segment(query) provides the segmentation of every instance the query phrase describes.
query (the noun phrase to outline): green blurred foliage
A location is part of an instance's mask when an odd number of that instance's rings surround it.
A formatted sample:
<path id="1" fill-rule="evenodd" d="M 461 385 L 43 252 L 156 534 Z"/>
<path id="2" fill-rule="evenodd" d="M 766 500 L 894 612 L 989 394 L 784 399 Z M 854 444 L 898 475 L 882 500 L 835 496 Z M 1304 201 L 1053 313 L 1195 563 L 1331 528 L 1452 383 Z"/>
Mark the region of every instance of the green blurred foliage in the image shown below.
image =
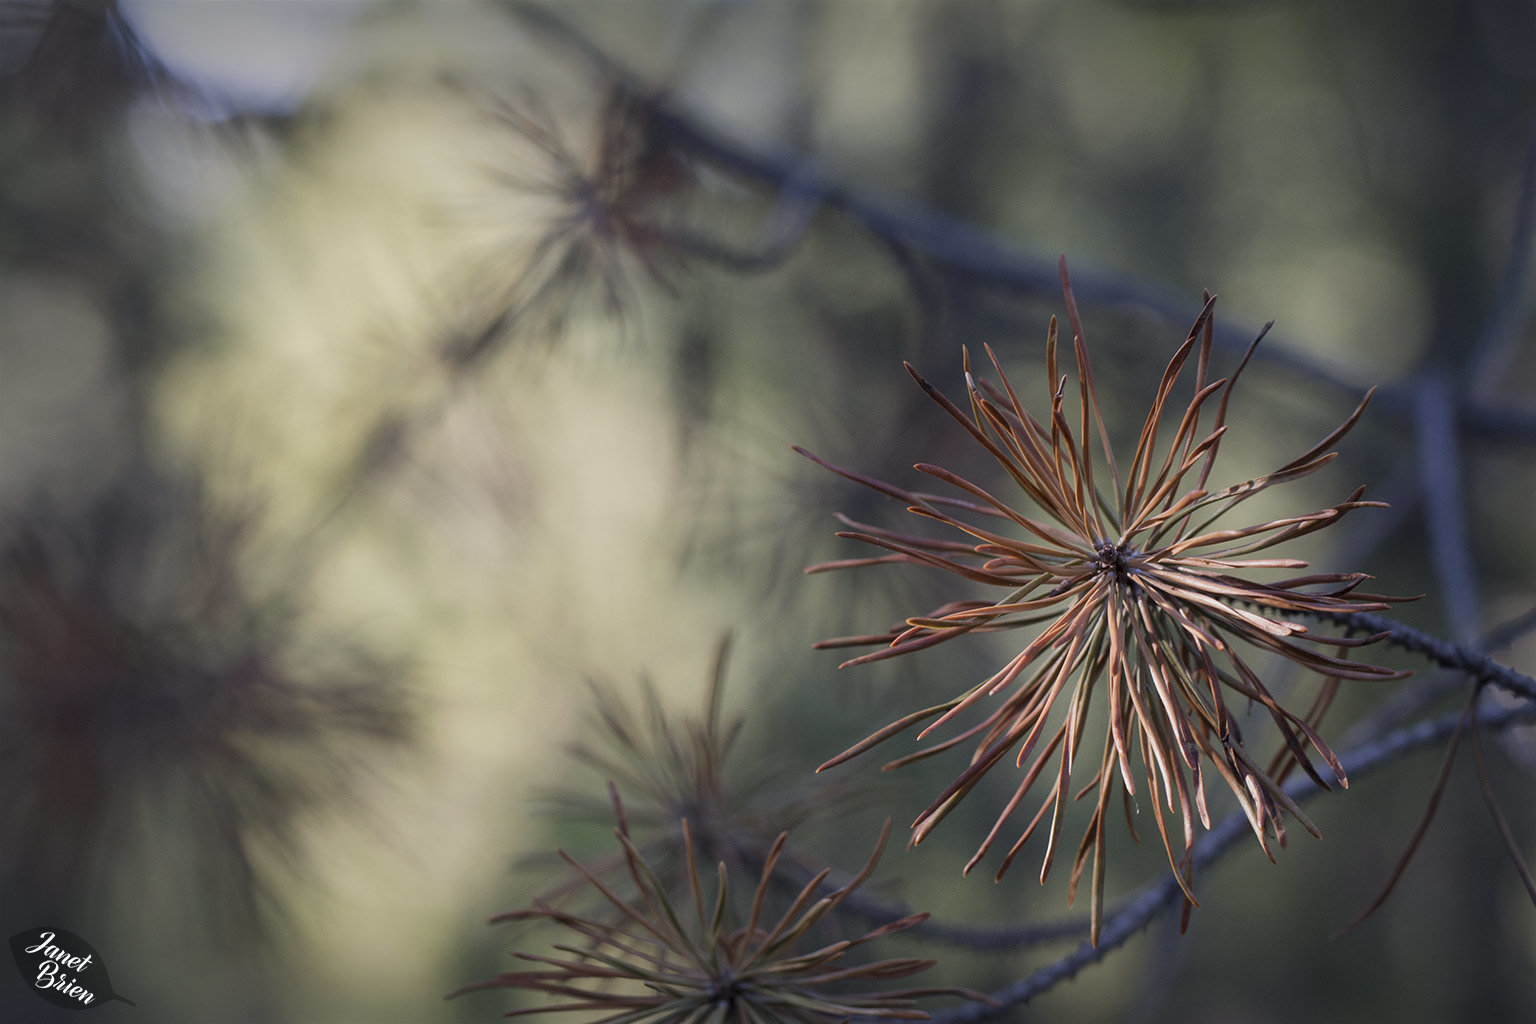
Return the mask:
<path id="1" fill-rule="evenodd" d="M 716 637 L 733 630 L 739 647 L 728 701 L 748 722 L 737 757 L 807 771 L 885 722 L 980 679 L 1001 661 L 1007 638 L 838 673 L 815 639 L 875 630 L 953 594 L 949 583 L 898 570 L 801 577 L 802 565 L 852 554 L 829 513 L 895 526 L 904 513 L 792 455 L 791 443 L 907 486 L 916 460 L 978 470 L 963 437 L 902 373 L 903 358 L 958 395 L 961 345 L 993 344 L 1027 401 L 1046 401 L 1041 354 L 1055 289 L 1006 287 L 952 268 L 829 202 L 809 209 L 761 176 L 674 149 L 642 112 L 616 116 L 608 87 L 583 54 L 508 3 L 207 4 L 12 0 L 0 12 L 0 522 L 7 542 L 45 523 L 82 523 L 111 496 L 189 479 L 212 506 L 256 509 L 226 559 L 242 593 L 305 609 L 279 656 L 345 649 L 412 670 L 422 716 L 412 758 L 380 752 L 358 799 L 323 801 L 280 829 L 281 866 L 258 865 L 275 924 L 216 945 L 194 939 L 218 908 L 123 859 L 113 900 L 59 925 L 89 936 L 144 1019 L 485 1020 L 505 1009 L 494 994 L 442 1003 L 441 993 L 506 968 L 511 938 L 480 923 L 534 894 L 518 857 L 603 838 L 534 816 L 533 794 L 571 775 L 562 748 L 583 726 L 586 674 L 620 685 L 647 671 L 680 715 L 694 709 Z M 732 3 L 716 0 L 603 0 L 552 9 L 688 116 L 868 203 L 970 224 L 1050 267 L 1062 251 L 1085 278 L 1106 272 L 1177 299 L 1177 311 L 1085 286 L 1085 319 L 1113 433 L 1130 443 L 1160 370 L 1211 289 L 1223 324 L 1278 326 L 1239 387 L 1223 457 L 1230 478 L 1271 469 L 1324 436 L 1372 383 L 1388 386 L 1334 465 L 1263 511 L 1321 508 L 1360 484 L 1395 508 L 1297 546 L 1323 570 L 1372 571 L 1384 592 L 1429 594 L 1402 616 L 1434 633 L 1486 628 L 1530 606 L 1536 587 L 1531 235 L 1515 231 L 1536 138 L 1536 5 L 1521 3 L 1044 2 Z M 1390 871 L 1428 795 L 1436 760 L 1427 752 L 1310 807 L 1326 839 L 1296 835 L 1276 866 L 1245 848 L 1198 881 L 1203 904 L 1183 939 L 1166 922 L 1019 1012 L 1016 1019 L 1179 1021 L 1515 1020 L 1535 1014 L 1536 922 L 1463 764 L 1420 856 L 1388 907 L 1348 939 L 1328 941 Z M 1064 871 L 1040 888 L 1028 852 L 1003 883 L 958 872 L 1010 787 L 993 779 L 918 850 L 889 850 L 873 887 L 944 919 L 996 924 L 1067 917 Z M 813 856 L 852 870 L 888 813 L 902 827 L 956 771 L 949 759 L 880 778 L 879 801 L 797 838 Z M 186 819 L 126 812 L 121 845 L 171 875 L 220 870 Z M 901 941 L 942 961 L 926 982 L 998 988 L 1067 947 L 979 954 Z M 1515 835 L 1532 851 L 1531 738 L 1489 747 Z M 1459 480 L 1426 480 L 1425 382 L 1444 384 L 1464 419 L 1450 446 Z M 1164 855 L 1148 844 L 1112 843 L 1110 891 L 1124 895 L 1161 876 Z M 1472 576 L 1447 581 L 1434 496 L 1450 492 L 1463 515 Z M 570 222 L 605 155 L 629 176 L 608 206 L 631 222 Z M 1340 695 L 1330 738 L 1383 699 L 1362 683 Z M 544 118 L 565 157 L 497 113 L 505 106 Z M 177 945 L 140 933 L 176 899 Z M 42 1005 L 12 983 L 1 1005 L 25 1018 Z M 0 665 L 8 702 L 27 680 L 15 657 Z M 38 737 L 8 735 L 3 764 L 19 764 Z M 8 799 L 29 800 L 39 782 L 7 770 Z M 1526 638 L 1501 657 L 1530 672 L 1536 650 Z M 541 265 L 567 286 L 526 299 Z M 874 777 L 876 755 L 837 770 L 855 783 Z M 1278 688 L 1304 696 L 1315 683 L 1274 670 Z M 6 828 L 8 881 L 26 844 Z M 769 253 L 750 268 L 721 255 Z"/>

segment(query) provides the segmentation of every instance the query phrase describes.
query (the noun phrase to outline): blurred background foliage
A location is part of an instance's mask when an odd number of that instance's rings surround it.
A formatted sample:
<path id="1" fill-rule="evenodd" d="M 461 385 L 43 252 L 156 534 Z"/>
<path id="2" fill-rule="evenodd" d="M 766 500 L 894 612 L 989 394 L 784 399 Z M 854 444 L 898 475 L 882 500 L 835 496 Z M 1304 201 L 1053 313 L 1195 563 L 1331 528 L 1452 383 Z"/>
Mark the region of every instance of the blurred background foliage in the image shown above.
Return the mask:
<path id="1" fill-rule="evenodd" d="M 791 443 L 902 484 L 920 459 L 967 469 L 964 440 L 901 371 L 902 358 L 958 394 L 960 344 L 995 346 L 1019 389 L 1043 401 L 1042 349 L 1059 251 L 1075 267 L 1113 434 L 1132 437 L 1162 366 L 1211 289 L 1232 342 L 1279 322 L 1241 386 L 1223 459 L 1232 480 L 1279 465 L 1326 434 L 1370 384 L 1387 386 L 1329 471 L 1283 490 L 1265 514 L 1333 504 L 1358 483 L 1395 506 L 1295 546 L 1325 569 L 1373 571 L 1383 592 L 1429 594 L 1402 617 L 1439 635 L 1471 641 L 1536 598 L 1536 355 L 1529 314 L 1536 117 L 1536 5 L 1510 0 L 1433 4 L 1225 2 L 573 2 L 553 10 L 687 120 L 741 143 L 739 163 L 694 144 L 640 94 L 616 92 L 586 51 L 532 9 L 491 3 L 6 0 L 0 7 L 0 462 L 4 909 L 7 933 L 45 921 L 89 937 L 143 1019 L 486 1020 L 507 1007 L 495 993 L 442 1002 L 441 993 L 507 968 L 508 935 L 480 923 L 537 891 L 519 858 L 553 849 L 607 850 L 598 831 L 537 816 L 537 792 L 575 779 L 563 747 L 593 729 L 585 676 L 626 694 L 643 672 L 676 715 L 698 717 L 717 638 L 737 638 L 723 704 L 745 720 L 739 766 L 809 771 L 894 715 L 991 671 L 1004 648 L 984 643 L 839 673 L 812 640 L 879 629 L 941 593 L 916 573 L 800 577 L 802 565 L 849 554 L 829 513 L 891 525 L 899 510 L 792 455 Z M 1535 1013 L 1536 921 L 1463 765 L 1427 844 L 1392 903 L 1350 938 L 1327 941 L 1389 871 L 1426 799 L 1438 762 L 1425 752 L 1310 807 L 1326 839 L 1297 838 L 1275 867 L 1243 849 L 1199 881 L 1203 904 L 1184 939 L 1167 923 L 1020 1011 L 1017 1019 L 1234 1021 L 1513 1020 Z M 958 871 L 992 814 L 975 798 L 919 850 L 889 852 L 874 887 L 943 919 L 989 924 L 1065 919 L 1064 877 L 1041 889 L 1022 866 L 1001 884 Z M 878 778 L 880 799 L 806 826 L 801 850 L 852 871 L 888 814 L 909 821 L 952 770 L 950 762 Z M 979 954 L 901 940 L 941 959 L 929 982 L 998 988 L 1066 947 Z M 1516 836 L 1532 852 L 1531 737 L 1489 747 Z M 1112 844 L 1110 890 L 1126 894 L 1164 871 L 1161 850 Z M 1389 684 L 1347 684 L 1325 733 L 1342 738 Z M 39 1020 L 44 1007 L 7 976 L 6 1017 Z M 1526 635 L 1499 656 L 1529 673 L 1536 642 Z M 904 235 L 870 212 L 893 211 L 937 233 Z M 870 783 L 874 761 L 839 768 L 843 782 Z M 1287 693 L 1316 684 L 1275 673 Z M 978 257 L 947 260 L 933 240 Z"/>

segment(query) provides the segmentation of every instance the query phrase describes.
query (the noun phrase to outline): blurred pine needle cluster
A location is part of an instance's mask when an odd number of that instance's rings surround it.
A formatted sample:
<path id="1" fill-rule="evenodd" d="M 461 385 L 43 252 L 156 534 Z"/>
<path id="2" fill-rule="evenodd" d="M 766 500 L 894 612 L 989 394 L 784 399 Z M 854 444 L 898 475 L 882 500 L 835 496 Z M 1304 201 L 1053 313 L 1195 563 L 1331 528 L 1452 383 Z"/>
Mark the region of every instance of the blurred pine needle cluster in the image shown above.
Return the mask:
<path id="1" fill-rule="evenodd" d="M 1442 879 L 1454 922 L 1417 904 L 1403 912 L 1437 965 L 1368 989 L 1381 1016 L 1423 1011 L 1428 989 L 1459 969 L 1458 1009 L 1492 1020 L 1530 1009 L 1518 885 L 1536 902 L 1529 852 L 1529 789 L 1536 683 L 1521 667 L 1536 625 L 1529 520 L 1536 161 L 1528 62 L 1536 21 L 1492 0 L 1411 13 L 1351 3 L 1266 16 L 1093 5 L 570 4 L 161 5 L 114 0 L 14 0 L 0 8 L 0 776 L 0 915 L 89 935 L 142 1007 L 170 1020 L 566 1015 L 618 1024 L 1007 1019 L 1049 992 L 1044 1015 L 1209 1020 L 1210 976 L 1229 992 L 1284 974 L 1283 1017 L 1343 1015 L 1327 986 L 1289 984 L 1315 965 L 1316 919 L 1384 874 L 1373 915 L 1437 833 L 1464 844 Z M 1207 873 L 1252 836 L 1271 862 L 1293 827 L 1340 842 L 1282 859 L 1272 886 Z M 1175 907 L 1190 931 L 1199 871 L 1203 926 L 1136 959 L 1101 962 Z M 1187 288 L 1221 282 L 1224 309 L 1276 308 L 1286 326 L 1254 331 Z M 1470 738 L 1482 802 L 1447 798 L 1463 738 Z M 892 783 L 874 785 L 860 755 L 900 745 Z M 1426 796 L 1409 758 L 1427 747 L 1444 753 Z M 31 1019 L 34 994 L 0 992 L 0 1018 Z M 881 860 L 894 820 L 910 820 L 908 853 Z M 1040 901 L 1008 869 L 1038 854 Z M 688 664 L 721 634 L 700 696 Z M 991 890 L 963 880 L 1001 844 Z M 1468 826 L 1486 813 L 1513 870 Z M 832 683 L 827 648 L 868 669 Z M 1088 886 L 1087 914 L 1044 919 Z M 1091 965 L 1115 984 L 1064 984 Z M 1383 614 L 1418 590 L 1408 623 Z"/>

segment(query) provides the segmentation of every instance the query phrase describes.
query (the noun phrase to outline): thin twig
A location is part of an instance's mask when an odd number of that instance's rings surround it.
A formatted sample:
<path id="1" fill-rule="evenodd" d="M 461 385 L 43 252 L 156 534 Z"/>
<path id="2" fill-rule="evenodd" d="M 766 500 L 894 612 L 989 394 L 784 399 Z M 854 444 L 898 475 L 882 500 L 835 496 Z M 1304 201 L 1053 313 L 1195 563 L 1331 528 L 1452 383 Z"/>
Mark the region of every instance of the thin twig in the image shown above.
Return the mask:
<path id="1" fill-rule="evenodd" d="M 1166 910 L 1180 902 L 1181 888 L 1171 873 L 1106 919 L 1098 947 L 1085 942 L 1069 954 L 1041 968 L 1012 985 L 993 994 L 999 1005 L 971 1004 L 933 1014 L 933 1020 L 942 1024 L 996 1019 L 1107 956 Z M 1453 735 L 1462 716 L 1458 713 L 1420 722 L 1340 755 L 1350 777 L 1357 780 L 1411 752 Z M 1249 822 L 1240 812 L 1224 819 L 1196 843 L 1192 858 L 1197 872 L 1210 866 L 1249 833 Z M 1536 703 L 1480 710 L 1473 721 L 1477 727 L 1496 730 L 1536 718 Z M 1297 776 L 1283 787 L 1294 800 L 1302 803 L 1321 793 L 1306 776 Z"/>
<path id="2" fill-rule="evenodd" d="M 1482 644 L 1485 649 L 1494 650 L 1509 646 L 1528 633 L 1536 629 L 1536 604 L 1524 612 L 1505 621 L 1489 631 Z"/>
<path id="3" fill-rule="evenodd" d="M 930 917 L 908 931 L 907 936 L 928 942 L 951 945 L 977 952 L 1009 952 L 1035 945 L 1081 938 L 1089 934 L 1090 923 L 1087 917 L 1042 922 L 1016 923 L 994 926 L 981 926 Z M 855 892 L 844 900 L 839 912 L 878 927 L 911 917 L 916 911 L 902 901 L 884 899 Z M 817 872 L 810 865 L 796 861 L 780 864 L 786 881 L 801 887 Z M 818 888 L 819 895 L 829 895 L 847 883 L 845 878 L 834 871 Z M 752 864 L 752 854 L 747 854 L 746 863 Z"/>
<path id="4" fill-rule="evenodd" d="M 503 8 L 524 26 L 568 49 L 619 90 L 648 98 L 655 124 L 665 129 L 670 141 L 725 170 L 770 188 L 808 208 L 836 210 L 882 240 L 917 250 L 958 277 L 1003 288 L 1015 294 L 1054 296 L 1059 288 L 1056 256 L 1033 253 L 996 236 L 933 211 L 878 198 L 867 190 L 850 188 L 809 169 L 804 158 L 773 153 L 746 144 L 704 124 L 671 101 L 660 99 L 643 79 L 546 7 L 526 0 L 503 0 Z M 1189 295 L 1116 272 L 1080 268 L 1073 273 L 1074 291 L 1083 302 L 1143 311 L 1180 324 L 1187 318 Z M 1536 410 L 1482 402 L 1459 404 L 1456 423 L 1462 431 L 1485 440 L 1520 443 L 1536 442 Z M 1360 381 L 1279 341 L 1260 348 L 1258 356 L 1354 399 L 1366 389 Z M 1375 406 L 1402 420 L 1415 415 L 1415 390 L 1406 383 L 1379 387 Z M 1225 321 L 1215 329 L 1215 344 L 1236 354 L 1246 350 L 1255 333 L 1251 325 Z"/>
<path id="5" fill-rule="evenodd" d="M 1081 938 L 1089 933 L 1090 923 L 1087 917 L 1035 923 L 982 926 L 945 921 L 931 917 L 909 931 L 910 937 L 932 942 L 956 946 L 979 952 L 1006 952 L 1046 943 Z M 901 902 L 889 902 L 867 897 L 858 902 L 846 901 L 842 909 L 871 923 L 884 924 L 903 919 L 914 912 Z"/>
<path id="6" fill-rule="evenodd" d="M 1430 792 L 1430 797 L 1418 824 L 1384 885 L 1367 907 L 1348 923 L 1331 935 L 1330 940 L 1336 940 L 1351 933 L 1372 916 L 1389 898 L 1420 847 L 1432 824 L 1454 768 L 1460 742 L 1465 733 L 1466 722 L 1476 714 L 1477 699 L 1482 691 L 1480 685 L 1473 688 L 1465 704 L 1450 742 L 1443 756 L 1440 770 Z"/>
<path id="7" fill-rule="evenodd" d="M 1536 679 L 1499 663 L 1488 656 L 1468 647 L 1448 641 L 1378 614 L 1365 612 L 1345 613 L 1309 613 L 1314 617 L 1321 618 L 1360 632 L 1389 634 L 1383 641 L 1424 657 L 1441 666 L 1459 671 L 1470 679 L 1491 684 L 1536 702 Z"/>
<path id="8" fill-rule="evenodd" d="M 1340 741 L 1347 747 L 1354 746 L 1384 734 L 1415 715 L 1427 706 L 1465 687 L 1468 680 L 1458 671 L 1448 671 L 1420 677 L 1395 689 L 1392 693 L 1376 703 L 1369 714 L 1352 725 Z M 1493 652 L 1506 648 L 1536 627 L 1536 606 L 1486 631 L 1477 643 L 1480 651 Z"/>

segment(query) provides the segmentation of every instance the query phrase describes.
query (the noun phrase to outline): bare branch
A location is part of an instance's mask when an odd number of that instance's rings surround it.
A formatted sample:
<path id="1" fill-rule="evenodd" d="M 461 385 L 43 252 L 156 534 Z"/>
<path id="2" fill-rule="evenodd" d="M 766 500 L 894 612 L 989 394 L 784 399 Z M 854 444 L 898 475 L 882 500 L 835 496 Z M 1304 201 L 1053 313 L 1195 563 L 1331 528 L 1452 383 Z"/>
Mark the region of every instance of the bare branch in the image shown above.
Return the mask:
<path id="1" fill-rule="evenodd" d="M 1536 281 L 1533 265 L 1536 261 L 1536 133 L 1527 147 L 1509 254 L 1496 296 L 1476 344 L 1469 372 L 1473 392 L 1483 399 L 1495 392 L 1513 358 L 1521 338 L 1521 328 L 1529 312 Z"/>
<path id="2" fill-rule="evenodd" d="M 1471 643 L 1477 635 L 1480 607 L 1476 571 L 1471 552 L 1463 498 L 1468 493 L 1463 477 L 1455 413 L 1457 400 L 1448 377 L 1432 373 L 1421 378 L 1416 388 L 1415 424 L 1417 429 L 1423 507 L 1431 557 L 1451 633 L 1459 643 Z"/>
<path id="3" fill-rule="evenodd" d="M 1099 961 L 1181 900 L 1181 889 L 1176 878 L 1170 874 L 1106 918 L 1097 948 L 1085 942 L 1069 954 L 1041 968 L 1007 988 L 992 994 L 999 1005 L 969 1005 L 935 1013 L 932 1021 L 953 1024 L 997 1018 L 1073 976 L 1082 969 Z M 1412 752 L 1446 738 L 1455 732 L 1462 717 L 1460 713 L 1425 720 L 1340 755 L 1352 780 L 1362 778 Z M 1194 869 L 1199 872 L 1218 860 L 1244 838 L 1250 825 L 1240 812 L 1221 821 L 1196 844 L 1193 854 Z M 1536 718 L 1536 704 L 1527 703 L 1511 707 L 1491 707 L 1480 710 L 1472 720 L 1473 726 L 1496 731 Z M 1321 792 L 1304 776 L 1298 776 L 1283 787 L 1294 800 L 1304 802 Z"/>
<path id="4" fill-rule="evenodd" d="M 1463 673 L 1467 678 L 1491 684 L 1536 702 L 1536 678 L 1495 662 L 1492 658 L 1466 646 L 1450 642 L 1376 613 L 1308 613 L 1314 617 L 1334 622 L 1351 630 L 1372 634 L 1385 632 L 1389 634 L 1383 641 L 1424 657 L 1437 664 Z"/>
<path id="5" fill-rule="evenodd" d="M 918 252 L 957 277 L 1026 295 L 1053 296 L 1059 286 L 1056 256 L 1031 252 L 1013 243 L 933 211 L 874 196 L 869 190 L 850 188 L 810 169 L 803 157 L 773 153 L 746 144 L 712 128 L 665 99 L 658 100 L 652 87 L 549 8 L 522 0 L 503 0 L 503 8 L 524 26 L 574 53 L 618 90 L 646 97 L 654 106 L 654 117 L 673 143 L 725 170 L 774 190 L 784 199 L 808 211 L 823 207 L 841 213 L 887 244 Z M 1079 266 L 1073 273 L 1074 291 L 1083 302 L 1150 313 L 1166 321 L 1183 323 L 1190 297 L 1129 275 Z M 1536 409 L 1479 403 L 1460 403 L 1456 422 L 1463 431 L 1484 440 L 1511 443 L 1536 442 Z M 1366 390 L 1364 383 L 1278 339 L 1261 349 L 1258 356 L 1352 399 Z M 1415 389 L 1407 383 L 1383 386 L 1377 393 L 1377 407 L 1400 420 L 1412 419 L 1416 411 Z M 1252 325 L 1227 321 L 1215 328 L 1214 344 L 1239 356 L 1257 333 Z"/>

